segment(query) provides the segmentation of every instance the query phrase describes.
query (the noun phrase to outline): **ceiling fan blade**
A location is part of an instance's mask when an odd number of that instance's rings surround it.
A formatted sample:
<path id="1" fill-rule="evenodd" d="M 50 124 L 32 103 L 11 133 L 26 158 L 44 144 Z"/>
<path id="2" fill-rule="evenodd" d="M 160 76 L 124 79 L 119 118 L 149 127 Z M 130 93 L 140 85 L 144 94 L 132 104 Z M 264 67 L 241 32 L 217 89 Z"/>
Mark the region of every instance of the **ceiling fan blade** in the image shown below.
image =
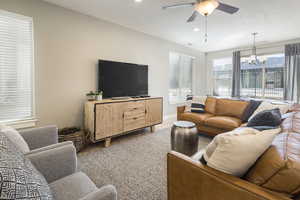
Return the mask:
<path id="1" fill-rule="evenodd" d="M 239 8 L 226 4 L 219 2 L 219 6 L 215 9 L 217 9 L 230 14 L 233 14 L 239 11 Z"/>
<path id="2" fill-rule="evenodd" d="M 161 8 L 165 10 L 166 9 L 172 8 L 185 7 L 190 7 L 195 5 L 195 2 L 191 2 L 193 3 L 180 3 L 172 5 L 164 6 Z"/>
<path id="3" fill-rule="evenodd" d="M 196 11 L 194 11 L 192 15 L 187 21 L 189 24 L 189 22 L 193 22 L 196 18 L 198 16 L 198 12 Z"/>

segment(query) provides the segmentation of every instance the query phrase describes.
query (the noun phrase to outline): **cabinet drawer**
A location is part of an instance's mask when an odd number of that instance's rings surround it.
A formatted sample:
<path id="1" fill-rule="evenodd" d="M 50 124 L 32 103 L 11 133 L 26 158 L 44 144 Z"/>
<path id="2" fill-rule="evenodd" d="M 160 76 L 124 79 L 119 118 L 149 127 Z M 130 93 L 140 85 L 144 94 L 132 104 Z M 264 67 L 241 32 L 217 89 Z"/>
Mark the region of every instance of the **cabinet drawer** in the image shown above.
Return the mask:
<path id="1" fill-rule="evenodd" d="M 145 101 L 138 101 L 136 102 L 129 102 L 127 103 L 127 107 L 126 112 L 130 111 L 141 110 L 145 111 Z"/>
<path id="2" fill-rule="evenodd" d="M 124 127 L 125 131 L 135 130 L 136 129 L 145 127 L 145 116 L 139 116 L 130 118 L 124 120 Z"/>
<path id="3" fill-rule="evenodd" d="M 145 110 L 142 110 L 138 109 L 136 110 L 124 112 L 124 119 L 128 119 L 137 118 L 145 117 L 146 113 L 145 115 Z"/>

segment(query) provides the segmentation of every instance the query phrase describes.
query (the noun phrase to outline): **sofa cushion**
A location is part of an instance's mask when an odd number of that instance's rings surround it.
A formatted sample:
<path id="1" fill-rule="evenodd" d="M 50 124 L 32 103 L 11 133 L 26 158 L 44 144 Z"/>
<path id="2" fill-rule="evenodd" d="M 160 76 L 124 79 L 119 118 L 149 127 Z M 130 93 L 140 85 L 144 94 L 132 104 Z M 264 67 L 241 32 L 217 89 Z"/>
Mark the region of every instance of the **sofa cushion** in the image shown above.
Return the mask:
<path id="1" fill-rule="evenodd" d="M 180 119 L 183 120 L 192 122 L 196 124 L 202 124 L 205 122 L 203 121 L 209 118 L 209 117 L 213 117 L 213 115 L 208 113 L 196 113 L 186 112 L 182 114 L 181 113 Z"/>
<path id="2" fill-rule="evenodd" d="M 291 195 L 295 195 L 300 193 L 300 136 L 299 132 L 300 126 L 300 113 L 295 113 L 291 118 L 287 118 L 283 123 L 282 128 L 283 128 L 283 132 L 275 138 L 271 147 L 260 157 L 252 168 L 245 177 L 248 181 L 273 191 L 284 193 Z"/>
<path id="3" fill-rule="evenodd" d="M 222 116 L 216 116 L 208 118 L 204 121 L 204 123 L 205 125 L 214 127 L 226 130 L 232 130 L 239 127 L 242 123 L 240 119 L 234 117 Z"/>
<path id="4" fill-rule="evenodd" d="M 261 132 L 254 129 L 248 128 L 239 128 L 239 134 L 236 130 L 235 134 L 222 134 L 217 136 L 216 142 L 216 146 L 214 151 L 209 153 L 211 154 L 208 159 L 206 157 L 205 160 L 207 161 L 207 165 L 213 168 L 223 172 L 229 174 L 240 177 L 244 175 L 248 170 L 255 162 L 264 152 L 271 144 L 274 138 L 280 131 L 280 129 L 276 129 L 271 131 L 267 131 Z"/>
<path id="5" fill-rule="evenodd" d="M 205 103 L 205 112 L 212 114 L 215 114 L 216 108 L 216 106 L 217 98 L 213 97 L 207 97 Z"/>
<path id="6" fill-rule="evenodd" d="M 196 103 L 192 103 L 191 106 L 191 112 L 194 113 L 205 113 L 205 105 L 204 104 Z"/>
<path id="7" fill-rule="evenodd" d="M 263 101 L 250 100 L 249 103 L 242 116 L 242 122 L 244 123 L 248 122 L 249 119 L 252 115 L 262 102 Z"/>
<path id="8" fill-rule="evenodd" d="M 235 100 L 227 99 L 217 99 L 216 103 L 216 107 L 215 114 L 219 116 L 226 116 L 235 117 L 241 119 L 242 119 L 243 114 L 249 103 L 248 101 Z"/>
<path id="9" fill-rule="evenodd" d="M 254 116 L 248 123 L 247 125 L 248 127 L 261 126 L 269 126 L 276 127 L 280 125 L 281 123 L 281 114 L 279 108 L 275 108 L 277 109 L 267 110 L 263 111 Z"/>
<path id="10" fill-rule="evenodd" d="M 205 103 L 207 96 L 188 96 L 187 99 L 185 108 L 184 112 L 190 112 L 192 111 L 192 107 L 199 107 L 196 105 L 204 105 L 202 106 L 204 110 L 205 104 Z"/>
<path id="11" fill-rule="evenodd" d="M 97 190 L 96 186 L 85 174 L 81 172 L 76 173 L 68 176 L 56 181 L 52 182 L 50 185 L 54 198 L 58 200 L 63 200 L 78 199 L 82 198 L 90 193 L 91 193 Z"/>
<path id="12" fill-rule="evenodd" d="M 13 128 L 8 126 L 0 125 L 0 132 L 4 133 L 10 140 L 12 142 L 13 142 L 16 147 L 24 154 L 29 152 L 30 150 L 28 145 L 24 139 L 20 134 L 18 131 Z"/>
<path id="13" fill-rule="evenodd" d="M 29 199 L 52 200 L 53 198 L 49 186 L 45 179 L 32 164 L 16 146 L 2 133 L 0 133 L 0 160 L 1 158 L 0 167 L 0 199 Z"/>
<path id="14" fill-rule="evenodd" d="M 282 115 L 286 113 L 291 107 L 291 105 L 289 104 L 278 104 L 270 102 L 264 101 L 263 101 L 254 112 L 249 119 L 250 120 L 256 115 L 261 112 L 265 110 L 271 110 L 277 108 L 279 108 Z"/>
<path id="15" fill-rule="evenodd" d="M 203 154 L 205 161 L 207 162 L 212 155 L 216 149 L 218 145 L 218 138 L 223 136 L 224 135 L 235 135 L 248 133 L 253 131 L 252 128 L 246 128 L 242 127 L 244 128 L 239 128 L 235 129 L 235 130 L 220 134 L 215 137 L 214 138 L 206 147 Z"/>

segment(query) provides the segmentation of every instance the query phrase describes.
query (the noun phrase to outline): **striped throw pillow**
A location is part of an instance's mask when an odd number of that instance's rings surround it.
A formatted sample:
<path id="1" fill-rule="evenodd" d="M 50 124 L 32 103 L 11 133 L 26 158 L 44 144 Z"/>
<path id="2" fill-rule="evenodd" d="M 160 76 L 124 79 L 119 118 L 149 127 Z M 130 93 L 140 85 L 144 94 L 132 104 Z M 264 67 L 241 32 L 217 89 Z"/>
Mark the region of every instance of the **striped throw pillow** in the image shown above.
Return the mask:
<path id="1" fill-rule="evenodd" d="M 187 96 L 187 99 L 185 112 L 203 113 L 205 112 L 204 110 L 205 106 L 205 102 L 207 97 L 205 96 Z"/>

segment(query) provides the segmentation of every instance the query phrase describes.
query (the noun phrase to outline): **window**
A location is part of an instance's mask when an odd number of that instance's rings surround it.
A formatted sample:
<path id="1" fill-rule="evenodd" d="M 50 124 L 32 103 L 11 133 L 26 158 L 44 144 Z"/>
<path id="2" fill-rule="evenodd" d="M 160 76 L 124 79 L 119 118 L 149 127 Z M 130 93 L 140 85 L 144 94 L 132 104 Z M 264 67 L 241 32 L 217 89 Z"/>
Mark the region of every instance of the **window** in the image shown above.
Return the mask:
<path id="1" fill-rule="evenodd" d="M 33 104 L 33 30 L 33 26 L 31 18 L 0 10 L 0 122 L 12 122 L 32 119 L 34 117 Z"/>
<path id="2" fill-rule="evenodd" d="M 172 104 L 182 103 L 185 102 L 187 95 L 191 95 L 192 93 L 192 75 L 194 62 L 194 58 L 190 56 L 185 55 L 171 52 L 169 56 L 169 63 L 170 61 L 169 69 L 170 73 L 169 74 L 169 102 Z"/>
<path id="3" fill-rule="evenodd" d="M 232 72 L 233 74 L 232 58 L 230 57 L 226 58 L 217 59 L 213 60 L 213 69 L 214 87 L 214 91 L 213 89 L 214 96 L 231 96 L 232 84 Z"/>
<path id="4" fill-rule="evenodd" d="M 284 85 L 284 73 L 285 59 L 284 54 L 273 54 L 260 56 L 258 58 L 261 64 L 256 65 L 252 65 L 248 63 L 249 58 L 245 57 L 241 59 L 241 96 L 248 97 L 260 98 L 279 99 L 283 99 Z"/>

